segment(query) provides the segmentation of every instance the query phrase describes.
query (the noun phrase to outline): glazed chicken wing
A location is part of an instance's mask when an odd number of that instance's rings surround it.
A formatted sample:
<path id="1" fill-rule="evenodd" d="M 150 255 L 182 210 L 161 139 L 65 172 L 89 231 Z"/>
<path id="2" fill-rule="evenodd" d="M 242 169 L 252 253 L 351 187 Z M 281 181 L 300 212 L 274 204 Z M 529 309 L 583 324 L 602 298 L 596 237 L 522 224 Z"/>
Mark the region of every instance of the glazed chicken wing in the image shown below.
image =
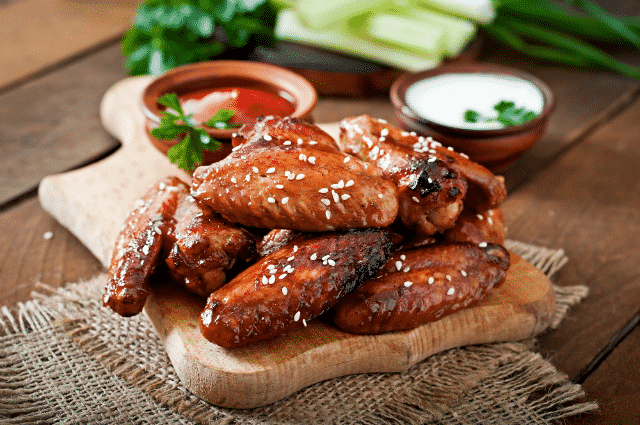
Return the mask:
<path id="1" fill-rule="evenodd" d="M 173 217 L 174 227 L 167 237 L 165 244 L 167 257 L 165 261 L 174 280 L 182 284 L 189 290 L 197 295 L 206 296 L 221 286 L 227 281 L 226 272 L 234 266 L 237 260 L 248 261 L 254 258 L 256 253 L 256 242 L 253 236 L 245 230 L 235 227 L 217 214 L 207 208 L 196 203 L 194 198 L 188 195 L 181 202 Z"/>
<path id="2" fill-rule="evenodd" d="M 428 137 L 419 136 L 414 132 L 407 132 L 379 120 L 364 115 L 347 120 L 350 125 L 362 129 L 363 134 L 369 134 L 375 138 L 383 134 L 388 142 L 404 146 L 414 151 L 416 155 L 426 155 L 435 157 L 442 161 L 446 162 L 453 171 L 464 178 L 468 184 L 468 191 L 464 201 L 466 205 L 477 211 L 481 211 L 496 207 L 506 198 L 506 190 L 503 176 L 497 176 L 481 165 L 469 159 L 466 155 L 454 151 L 450 148 L 446 148 L 440 143 Z"/>
<path id="3" fill-rule="evenodd" d="M 434 245 L 424 248 L 393 253 L 373 277 L 337 304 L 334 320 L 339 328 L 350 333 L 363 334 L 378 334 L 393 331 L 412 329 L 422 324 L 435 321 L 446 315 L 475 304 L 483 298 L 492 288 L 500 285 L 505 281 L 510 262 L 509 254 L 503 247 L 493 244 L 448 243 Z"/>
<path id="4" fill-rule="evenodd" d="M 149 279 L 158 264 L 164 259 L 175 281 L 195 293 L 205 296 L 225 282 L 225 271 L 232 267 L 237 258 L 250 259 L 255 255 L 255 239 L 247 232 L 232 225 L 211 211 L 196 203 L 189 193 L 189 186 L 174 176 L 158 182 L 138 203 L 138 207 L 129 216 L 117 240 L 109 271 L 109 275 L 102 302 L 124 317 L 138 314 L 142 309 L 149 292 Z"/>
<path id="5" fill-rule="evenodd" d="M 327 231 L 356 228 L 385 227 L 394 221 L 398 209 L 397 190 L 394 184 L 375 167 L 339 152 L 322 151 L 305 146 L 301 147 L 274 143 L 265 134 L 261 140 L 242 145 L 225 159 L 209 166 L 196 168 L 193 180 L 192 195 L 198 200 L 231 221 L 249 226 L 274 229 L 288 229 L 304 231 Z"/>
<path id="6" fill-rule="evenodd" d="M 454 227 L 444 232 L 444 240 L 452 242 L 470 242 L 478 244 L 484 242 L 495 243 L 500 245 L 504 244 L 506 231 L 502 213 L 500 208 L 491 209 L 477 213 L 473 211 L 465 209 L 458 219 Z"/>
<path id="7" fill-rule="evenodd" d="M 108 279 L 103 297 L 103 304 L 109 307 L 122 316 L 130 316 L 138 314 L 142 309 L 149 293 L 149 279 L 161 259 L 161 253 L 163 245 L 163 235 L 167 234 L 172 224 L 172 218 L 181 200 L 189 195 L 189 189 L 176 177 L 160 181 L 155 185 L 138 201 L 136 209 L 130 213 L 116 241 L 115 249 L 110 263 Z"/>
<path id="8" fill-rule="evenodd" d="M 318 127 L 314 125 L 297 118 L 287 117 L 267 116 L 258 118 L 253 124 L 246 124 L 236 133 L 232 139 L 233 146 L 237 146 L 247 143 L 259 143 L 266 138 L 273 144 L 278 145 L 305 147 L 326 151 L 339 152 L 339 147 L 334 138 Z"/>
<path id="9" fill-rule="evenodd" d="M 311 320 L 336 304 L 341 297 L 350 292 L 362 281 L 372 275 L 385 260 L 391 244 L 385 232 L 380 230 L 365 230 L 339 234 L 333 233 L 295 241 L 267 256 L 244 271 L 226 285 L 212 293 L 201 316 L 201 332 L 206 339 L 224 347 L 238 347 L 249 343 L 270 339 L 306 325 L 307 321 Z"/>
<path id="10" fill-rule="evenodd" d="M 399 218 L 405 226 L 421 234 L 431 234 L 452 227 L 461 211 L 464 197 L 467 191 L 467 182 L 449 167 L 448 163 L 437 158 L 416 153 L 410 148 L 387 140 L 389 133 L 387 125 L 373 120 L 367 116 L 342 120 L 341 125 L 340 147 L 343 151 L 376 165 L 388 177 L 395 183 L 398 189 Z"/>

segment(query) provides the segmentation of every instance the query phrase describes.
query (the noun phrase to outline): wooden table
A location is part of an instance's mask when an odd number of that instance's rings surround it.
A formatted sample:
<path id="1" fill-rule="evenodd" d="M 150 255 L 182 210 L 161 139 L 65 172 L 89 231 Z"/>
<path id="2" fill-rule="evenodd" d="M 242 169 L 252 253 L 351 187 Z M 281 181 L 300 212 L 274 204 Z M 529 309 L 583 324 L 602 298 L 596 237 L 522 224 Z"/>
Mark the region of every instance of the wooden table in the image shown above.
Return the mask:
<path id="1" fill-rule="evenodd" d="M 538 351 L 573 380 L 583 385 L 588 399 L 598 401 L 602 412 L 570 418 L 569 423 L 639 423 L 640 411 L 640 265 L 640 83 L 608 73 L 571 69 L 536 63 L 492 43 L 484 43 L 480 59 L 525 69 L 549 83 L 557 97 L 557 108 L 545 137 L 504 174 L 510 191 L 504 206 L 509 238 L 565 250 L 571 262 L 554 278 L 559 285 L 585 284 L 591 289 L 589 297 L 571 310 L 559 328 L 539 337 Z M 37 281 L 55 287 L 90 277 L 102 271 L 101 265 L 78 240 L 41 209 L 35 193 L 41 177 L 89 164 L 113 153 L 120 144 L 103 130 L 98 117 L 98 103 L 108 87 L 125 76 L 118 41 L 119 31 L 129 23 L 108 21 L 112 32 L 96 32 L 95 38 L 78 44 L 64 54 L 30 59 L 30 65 L 12 75 L 3 75 L 0 84 L 0 135 L 2 159 L 0 170 L 0 290 L 4 306 L 27 300 Z M 365 113 L 396 122 L 387 97 L 366 99 L 322 98 L 314 114 L 318 122 L 332 122 L 349 115 Z M 614 11 L 638 16 L 640 8 L 638 2 L 611 1 L 605 6 Z M 622 59 L 640 66 L 640 52 L 618 54 Z M 120 10 L 121 16 L 130 16 L 136 3 L 131 1 Z M 13 2 L 0 7 L 4 9 L 16 7 Z"/>

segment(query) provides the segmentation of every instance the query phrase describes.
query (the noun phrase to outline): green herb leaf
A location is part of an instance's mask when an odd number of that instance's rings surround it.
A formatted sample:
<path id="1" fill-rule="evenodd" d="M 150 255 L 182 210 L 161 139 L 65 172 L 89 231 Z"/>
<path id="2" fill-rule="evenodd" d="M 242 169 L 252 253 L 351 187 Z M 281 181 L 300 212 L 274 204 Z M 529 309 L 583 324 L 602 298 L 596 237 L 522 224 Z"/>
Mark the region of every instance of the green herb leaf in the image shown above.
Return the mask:
<path id="1" fill-rule="evenodd" d="M 214 116 L 205 123 L 206 126 L 211 128 L 224 129 L 235 128 L 241 125 L 229 122 L 235 113 L 234 111 L 226 109 L 219 109 Z"/>
<path id="2" fill-rule="evenodd" d="M 132 26 L 125 34 L 122 41 L 122 50 L 128 72 L 133 75 L 148 74 L 157 75 L 175 66 L 212 59 L 227 52 L 231 48 L 240 49 L 229 53 L 228 57 L 245 58 L 256 45 L 272 45 L 275 40 L 274 32 L 277 10 L 268 0 L 145 0 L 139 9 Z"/>
<path id="3" fill-rule="evenodd" d="M 177 112 L 173 113 L 167 110 L 162 111 L 160 126 L 150 131 L 153 136 L 162 139 L 174 139 L 184 135 L 183 140 L 170 148 L 167 154 L 170 160 L 188 173 L 203 161 L 203 151 L 220 149 L 220 142 L 211 138 L 205 129 L 196 127 L 196 123 L 190 114 L 186 116 L 176 93 L 169 93 L 160 97 L 156 102 Z M 221 128 L 230 128 L 236 125 L 229 122 L 235 111 L 220 109 L 205 125 L 210 127 Z"/>
<path id="4" fill-rule="evenodd" d="M 466 110 L 464 113 L 464 121 L 469 123 L 486 122 L 499 122 L 505 126 L 516 125 L 520 125 L 537 117 L 539 115 L 534 112 L 525 108 L 518 108 L 515 106 L 515 102 L 503 100 L 494 105 L 494 110 L 499 113 L 497 116 L 493 117 L 484 116 L 478 112 L 473 110 Z"/>

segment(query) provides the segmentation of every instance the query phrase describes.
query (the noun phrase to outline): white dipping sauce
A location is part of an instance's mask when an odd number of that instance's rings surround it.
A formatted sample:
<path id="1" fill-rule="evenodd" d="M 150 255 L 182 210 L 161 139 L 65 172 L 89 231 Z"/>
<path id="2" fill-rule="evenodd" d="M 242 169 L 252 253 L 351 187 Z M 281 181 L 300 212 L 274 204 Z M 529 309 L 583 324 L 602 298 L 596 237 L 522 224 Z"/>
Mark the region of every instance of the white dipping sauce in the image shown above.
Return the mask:
<path id="1" fill-rule="evenodd" d="M 433 122 L 448 126 L 466 129 L 494 129 L 504 127 L 500 122 L 479 122 L 475 123 L 465 122 L 464 117 L 465 111 L 470 109 L 479 112 L 482 116 L 493 117 L 497 116 L 494 106 L 501 101 L 514 101 L 516 108 L 525 108 L 538 114 L 542 111 L 544 104 L 543 94 L 536 86 L 528 81 L 511 76 L 475 73 L 461 73 L 444 75 L 419 81 L 410 86 L 406 92 L 405 99 L 408 107 L 416 114 Z"/>

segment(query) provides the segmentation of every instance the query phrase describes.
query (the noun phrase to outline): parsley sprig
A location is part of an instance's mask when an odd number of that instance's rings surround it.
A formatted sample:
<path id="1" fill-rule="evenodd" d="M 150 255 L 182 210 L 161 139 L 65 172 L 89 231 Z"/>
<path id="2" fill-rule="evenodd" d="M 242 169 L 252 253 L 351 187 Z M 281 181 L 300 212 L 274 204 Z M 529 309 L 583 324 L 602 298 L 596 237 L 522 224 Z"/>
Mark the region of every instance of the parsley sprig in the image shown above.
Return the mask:
<path id="1" fill-rule="evenodd" d="M 514 102 L 502 100 L 494 106 L 494 110 L 499 114 L 496 116 L 485 116 L 478 112 L 470 109 L 465 111 L 464 116 L 465 122 L 473 123 L 484 122 L 499 122 L 505 126 L 518 125 L 522 124 L 535 118 L 539 115 L 536 113 L 523 107 L 521 108 L 517 108 Z"/>
<path id="2" fill-rule="evenodd" d="M 167 110 L 163 111 L 160 126 L 150 131 L 152 135 L 160 139 L 173 139 L 185 135 L 181 141 L 169 149 L 167 157 L 179 167 L 187 172 L 193 169 L 198 164 L 202 162 L 203 151 L 220 149 L 220 142 L 210 137 L 205 129 L 196 127 L 196 123 L 193 118 L 193 114 L 185 115 L 176 93 L 169 93 L 158 98 L 157 102 L 176 112 L 176 114 Z M 208 127 L 220 129 L 232 128 L 238 126 L 237 124 L 229 123 L 234 114 L 233 110 L 221 109 L 203 125 Z"/>

